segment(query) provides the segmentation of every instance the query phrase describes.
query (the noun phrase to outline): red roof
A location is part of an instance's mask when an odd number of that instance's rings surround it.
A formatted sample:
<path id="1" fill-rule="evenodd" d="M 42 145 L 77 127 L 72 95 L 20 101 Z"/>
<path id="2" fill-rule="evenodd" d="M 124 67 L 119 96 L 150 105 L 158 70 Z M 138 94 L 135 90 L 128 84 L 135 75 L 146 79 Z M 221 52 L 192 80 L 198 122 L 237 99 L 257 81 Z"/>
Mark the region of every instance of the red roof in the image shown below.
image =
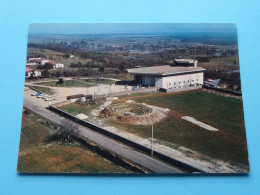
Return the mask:
<path id="1" fill-rule="evenodd" d="M 84 97 L 86 96 L 82 94 L 79 94 L 75 95 L 67 96 L 67 99 L 72 99 Z"/>

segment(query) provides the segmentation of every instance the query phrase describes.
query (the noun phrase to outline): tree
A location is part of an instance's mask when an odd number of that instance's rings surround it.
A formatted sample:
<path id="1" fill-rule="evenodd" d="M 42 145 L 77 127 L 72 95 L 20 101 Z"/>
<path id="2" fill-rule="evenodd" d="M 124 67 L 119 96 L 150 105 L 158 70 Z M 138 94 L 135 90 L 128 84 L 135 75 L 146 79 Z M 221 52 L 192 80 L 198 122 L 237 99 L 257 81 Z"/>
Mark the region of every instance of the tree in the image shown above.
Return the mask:
<path id="1" fill-rule="evenodd" d="M 42 67 L 43 69 L 48 70 L 53 69 L 53 67 L 52 63 L 46 62 L 48 63 L 45 63 Z"/>
<path id="2" fill-rule="evenodd" d="M 98 71 L 103 74 L 105 72 L 105 68 L 104 67 L 100 67 Z"/>
<path id="3" fill-rule="evenodd" d="M 50 72 L 48 70 L 44 70 L 43 72 L 42 70 L 41 76 L 45 78 L 49 78 L 50 76 Z"/>
<path id="4" fill-rule="evenodd" d="M 46 141 L 61 141 L 63 145 L 65 142 L 72 143 L 75 137 L 77 137 L 79 133 L 78 126 L 76 123 L 71 122 L 68 120 L 62 120 L 59 126 L 55 131 L 54 129 L 54 133 L 46 138 Z"/>
<path id="5" fill-rule="evenodd" d="M 59 134 L 62 142 L 63 143 L 67 142 L 65 141 L 71 142 L 73 141 L 73 137 L 79 136 L 78 135 L 79 131 L 78 129 L 78 125 L 74 123 L 69 121 L 70 120 L 62 120 L 60 124 L 60 128 L 59 128 L 57 133 Z"/>
<path id="6" fill-rule="evenodd" d="M 57 83 L 56 84 L 56 85 L 60 84 L 60 85 L 64 83 L 64 81 L 62 77 L 60 77 Z"/>
<path id="7" fill-rule="evenodd" d="M 119 68 L 119 69 L 122 73 L 125 69 L 125 62 L 124 64 L 123 62 Z"/>

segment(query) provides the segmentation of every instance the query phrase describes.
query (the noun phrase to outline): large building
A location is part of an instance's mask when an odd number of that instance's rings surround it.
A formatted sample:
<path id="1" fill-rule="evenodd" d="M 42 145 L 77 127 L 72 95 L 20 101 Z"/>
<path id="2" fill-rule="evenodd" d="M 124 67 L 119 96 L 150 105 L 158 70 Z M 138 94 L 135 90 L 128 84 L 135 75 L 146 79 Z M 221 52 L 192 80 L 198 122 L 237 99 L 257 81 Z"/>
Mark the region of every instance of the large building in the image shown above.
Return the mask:
<path id="1" fill-rule="evenodd" d="M 200 67 L 179 67 L 167 65 L 164 65 L 160 66 L 144 67 L 140 68 L 128 69 L 128 72 L 133 75 L 134 75 L 134 80 L 137 85 L 148 86 L 154 86 L 161 90 L 166 92 L 177 91 L 190 90 L 194 89 L 201 88 L 203 83 L 204 77 L 204 73 L 205 69 Z"/>

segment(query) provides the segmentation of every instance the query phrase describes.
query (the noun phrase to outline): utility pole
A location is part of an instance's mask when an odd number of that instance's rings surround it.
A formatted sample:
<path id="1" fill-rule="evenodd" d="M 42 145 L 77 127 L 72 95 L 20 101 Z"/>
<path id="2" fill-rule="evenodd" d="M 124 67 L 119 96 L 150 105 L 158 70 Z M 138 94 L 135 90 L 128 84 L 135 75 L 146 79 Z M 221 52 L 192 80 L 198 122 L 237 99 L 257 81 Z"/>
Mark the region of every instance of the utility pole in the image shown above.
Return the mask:
<path id="1" fill-rule="evenodd" d="M 153 121 L 152 123 L 152 133 L 151 146 L 151 154 L 153 157 Z"/>
<path id="2" fill-rule="evenodd" d="M 50 105 L 50 103 L 49 90 L 49 86 L 48 89 L 48 98 L 47 96 L 48 100 L 48 109 Z"/>

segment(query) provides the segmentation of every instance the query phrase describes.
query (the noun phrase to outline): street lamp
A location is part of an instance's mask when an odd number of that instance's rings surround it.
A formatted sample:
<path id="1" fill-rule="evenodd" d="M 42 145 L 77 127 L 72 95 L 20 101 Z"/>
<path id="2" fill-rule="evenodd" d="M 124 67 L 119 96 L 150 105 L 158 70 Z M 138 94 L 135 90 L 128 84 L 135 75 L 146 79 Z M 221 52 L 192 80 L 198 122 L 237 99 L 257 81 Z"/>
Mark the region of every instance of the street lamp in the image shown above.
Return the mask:
<path id="1" fill-rule="evenodd" d="M 151 154 L 153 157 L 153 121 L 152 123 L 152 134 L 151 147 Z"/>

